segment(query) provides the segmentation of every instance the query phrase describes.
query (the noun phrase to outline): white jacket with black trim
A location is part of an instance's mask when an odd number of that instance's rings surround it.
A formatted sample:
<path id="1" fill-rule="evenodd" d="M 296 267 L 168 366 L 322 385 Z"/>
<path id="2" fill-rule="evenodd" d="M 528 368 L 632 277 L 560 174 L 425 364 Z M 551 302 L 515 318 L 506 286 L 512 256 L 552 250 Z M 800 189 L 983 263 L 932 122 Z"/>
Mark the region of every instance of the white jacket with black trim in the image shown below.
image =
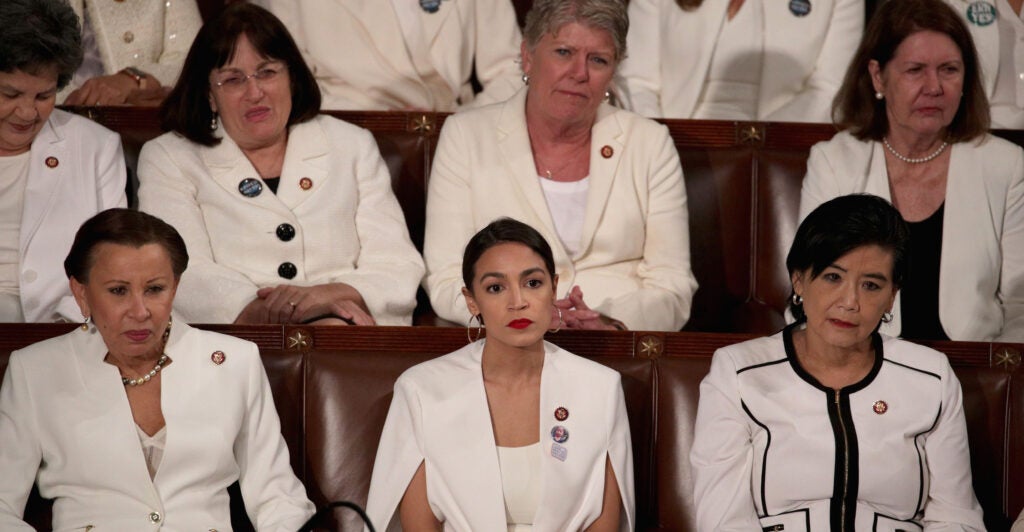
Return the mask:
<path id="1" fill-rule="evenodd" d="M 690 457 L 694 469 L 698 530 L 872 531 L 879 530 L 985 530 L 980 506 L 972 489 L 970 461 L 960 385 L 943 353 L 878 333 L 873 339 L 877 360 L 867 376 L 859 383 L 837 390 L 823 386 L 799 365 L 791 341 L 794 325 L 777 334 L 720 349 L 715 353 L 709 374 L 701 384 L 695 435 Z"/>

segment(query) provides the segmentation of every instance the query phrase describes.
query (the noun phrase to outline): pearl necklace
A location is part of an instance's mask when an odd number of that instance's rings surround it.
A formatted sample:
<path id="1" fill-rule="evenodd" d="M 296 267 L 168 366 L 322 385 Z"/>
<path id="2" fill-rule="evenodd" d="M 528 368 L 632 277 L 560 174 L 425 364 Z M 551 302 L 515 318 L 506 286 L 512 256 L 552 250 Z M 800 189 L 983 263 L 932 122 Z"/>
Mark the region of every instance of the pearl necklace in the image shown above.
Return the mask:
<path id="1" fill-rule="evenodd" d="M 126 386 L 137 386 L 150 381 L 156 374 L 162 370 L 163 365 L 167 362 L 168 358 L 167 354 L 162 354 L 158 360 L 154 368 L 144 375 L 134 379 L 122 376 L 122 384 Z"/>
<path id="2" fill-rule="evenodd" d="M 916 164 L 928 162 L 934 159 L 944 152 L 948 145 L 948 143 L 944 141 L 936 151 L 924 157 L 918 158 L 913 158 L 905 156 L 897 152 L 890 144 L 886 138 L 883 138 L 883 142 L 888 151 L 899 160 L 911 164 Z"/>

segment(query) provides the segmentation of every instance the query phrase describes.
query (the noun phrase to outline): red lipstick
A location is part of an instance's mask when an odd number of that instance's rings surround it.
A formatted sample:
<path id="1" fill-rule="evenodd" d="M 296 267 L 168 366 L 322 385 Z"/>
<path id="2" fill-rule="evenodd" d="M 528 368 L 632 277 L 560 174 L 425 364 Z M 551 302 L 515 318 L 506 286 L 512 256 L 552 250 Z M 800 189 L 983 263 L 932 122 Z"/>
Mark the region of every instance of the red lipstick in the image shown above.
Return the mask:
<path id="1" fill-rule="evenodd" d="M 508 323 L 508 327 L 516 329 L 524 329 L 533 323 L 533 321 L 525 318 L 513 320 Z"/>

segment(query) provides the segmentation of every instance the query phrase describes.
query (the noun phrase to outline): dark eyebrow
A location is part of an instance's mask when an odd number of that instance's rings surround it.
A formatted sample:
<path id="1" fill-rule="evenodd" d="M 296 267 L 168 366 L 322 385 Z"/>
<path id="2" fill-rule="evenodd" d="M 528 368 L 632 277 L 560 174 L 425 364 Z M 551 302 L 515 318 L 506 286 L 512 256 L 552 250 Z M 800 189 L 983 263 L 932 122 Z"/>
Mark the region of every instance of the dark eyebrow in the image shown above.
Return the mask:
<path id="1" fill-rule="evenodd" d="M 870 278 L 888 282 L 889 280 L 888 276 L 881 273 L 868 273 L 863 276 Z M 827 267 L 839 270 L 844 273 L 849 273 L 846 269 L 838 265 L 833 263 Z"/>
<path id="2" fill-rule="evenodd" d="M 492 277 L 503 280 L 507 278 L 504 274 L 497 272 L 485 272 L 480 277 L 480 282 L 482 282 L 488 278 Z"/>
<path id="3" fill-rule="evenodd" d="M 534 267 L 523 271 L 520 275 L 520 278 L 524 278 L 537 273 L 545 273 L 545 269 L 538 267 Z"/>

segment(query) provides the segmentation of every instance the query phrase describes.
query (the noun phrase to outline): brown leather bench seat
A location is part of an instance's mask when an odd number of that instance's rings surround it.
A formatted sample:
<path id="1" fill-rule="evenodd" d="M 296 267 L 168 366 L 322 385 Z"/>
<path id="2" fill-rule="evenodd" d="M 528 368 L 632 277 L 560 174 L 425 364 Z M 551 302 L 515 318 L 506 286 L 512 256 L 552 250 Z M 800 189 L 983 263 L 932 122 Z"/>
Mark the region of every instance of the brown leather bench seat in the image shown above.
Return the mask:
<path id="1" fill-rule="evenodd" d="M 466 342 L 464 329 L 421 327 L 322 328 L 266 326 L 205 327 L 252 340 L 260 346 L 294 468 L 318 506 L 337 499 L 365 503 L 375 451 L 391 399 L 393 382 L 409 366 L 462 347 Z M 571 351 L 616 369 L 622 376 L 633 439 L 638 530 L 693 531 L 692 473 L 688 459 L 701 380 L 709 368 L 710 356 L 716 348 L 744 340 L 750 335 L 682 332 L 670 333 L 561 331 L 548 338 Z M 975 489 L 985 511 L 989 531 L 1005 531 L 1024 505 L 1024 384 L 1020 367 L 1021 345 L 956 342 L 931 344 L 947 353 L 962 384 L 971 450 Z M 0 329 L 0 376 L 6 369 L 9 352 L 27 344 L 70 330 L 72 326 L 1 324 Z M 27 514 L 29 522 L 43 530 L 48 530 L 49 505 L 33 496 Z M 340 509 L 335 514 L 346 530 L 358 530 L 358 516 Z M 236 504 L 236 530 L 251 530 L 241 506 Z"/>

